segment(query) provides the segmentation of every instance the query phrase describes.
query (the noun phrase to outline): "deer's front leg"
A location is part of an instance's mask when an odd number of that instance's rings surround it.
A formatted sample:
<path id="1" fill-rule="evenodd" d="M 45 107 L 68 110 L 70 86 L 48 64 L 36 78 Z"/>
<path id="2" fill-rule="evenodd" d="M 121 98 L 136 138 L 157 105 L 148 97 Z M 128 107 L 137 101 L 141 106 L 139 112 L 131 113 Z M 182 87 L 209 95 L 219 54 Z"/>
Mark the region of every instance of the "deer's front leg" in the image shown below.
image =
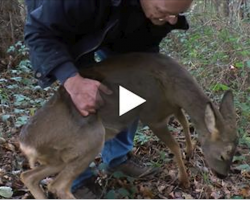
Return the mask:
<path id="1" fill-rule="evenodd" d="M 189 125 L 187 120 L 182 110 L 180 108 L 175 114 L 176 117 L 182 126 L 186 141 L 186 147 L 187 159 L 192 158 L 194 149 L 194 146 L 192 142 L 190 134 Z"/>
<path id="2" fill-rule="evenodd" d="M 170 149 L 174 155 L 175 156 L 179 171 L 179 178 L 180 184 L 187 188 L 190 186 L 189 180 L 188 177 L 185 166 L 182 159 L 182 156 L 179 145 L 176 141 L 172 135 L 169 131 L 166 123 L 164 122 L 165 123 L 160 123 L 156 125 L 150 125 L 151 130 L 155 133 L 154 134 L 158 136 Z"/>

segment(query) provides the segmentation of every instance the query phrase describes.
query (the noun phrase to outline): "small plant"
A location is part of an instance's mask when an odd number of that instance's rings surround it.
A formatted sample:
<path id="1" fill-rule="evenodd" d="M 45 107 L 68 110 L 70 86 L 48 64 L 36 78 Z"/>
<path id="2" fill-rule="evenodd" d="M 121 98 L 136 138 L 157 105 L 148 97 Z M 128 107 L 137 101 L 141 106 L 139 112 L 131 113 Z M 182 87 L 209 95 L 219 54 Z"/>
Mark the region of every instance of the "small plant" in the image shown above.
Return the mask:
<path id="1" fill-rule="evenodd" d="M 124 181 L 124 186 L 126 187 L 122 187 L 118 186 L 117 188 L 113 188 L 108 191 L 105 196 L 105 198 L 110 199 L 127 198 L 135 199 L 135 193 L 136 195 L 137 189 L 135 183 L 134 184 L 135 179 L 129 176 L 127 176 L 121 172 L 119 171 L 115 171 L 109 179 L 110 180 L 111 178 L 115 179 L 119 179 L 121 183 L 122 182 Z"/>
<path id="2" fill-rule="evenodd" d="M 142 126 L 140 123 L 139 126 L 138 126 L 134 140 L 135 143 L 141 145 L 145 144 L 146 143 L 150 140 L 158 140 L 158 138 L 154 135 L 153 135 L 148 126 Z"/>
<path id="3" fill-rule="evenodd" d="M 148 128 L 147 126 L 146 128 L 138 129 L 137 131 L 134 139 L 135 143 L 140 144 L 138 145 L 142 145 L 144 144 L 150 140 L 151 136 L 145 134 L 144 131 L 149 129 Z"/>
<path id="4" fill-rule="evenodd" d="M 18 42 L 8 48 L 7 53 L 10 53 L 17 54 L 17 56 L 23 55 L 21 56 L 26 56 L 30 53 L 28 53 L 28 49 L 26 45 L 25 44 L 24 45 L 22 41 L 18 41 Z"/>
<path id="5" fill-rule="evenodd" d="M 8 127 L 12 127 L 19 128 L 23 125 L 26 124 L 30 116 L 34 115 L 36 109 L 42 106 L 47 100 L 51 95 L 56 87 L 48 88 L 44 90 L 37 85 L 37 81 L 33 77 L 31 64 L 28 58 L 28 48 L 20 41 L 8 48 L 7 52 L 12 56 L 12 65 L 6 69 L 5 76 L 7 77 L 0 77 L 0 99 L 1 107 L 3 107 L 5 112 L 0 115 L 0 118 L 3 122 L 3 124 L 8 131 Z"/>

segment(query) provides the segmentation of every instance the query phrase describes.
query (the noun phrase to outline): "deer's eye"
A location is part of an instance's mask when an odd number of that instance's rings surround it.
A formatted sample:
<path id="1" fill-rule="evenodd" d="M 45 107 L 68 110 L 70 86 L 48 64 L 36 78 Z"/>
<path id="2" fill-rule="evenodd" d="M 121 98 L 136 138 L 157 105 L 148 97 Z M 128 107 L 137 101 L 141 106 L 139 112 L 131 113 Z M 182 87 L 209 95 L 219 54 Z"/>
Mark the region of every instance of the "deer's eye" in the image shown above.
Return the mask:
<path id="1" fill-rule="evenodd" d="M 220 156 L 221 161 L 225 161 L 225 157 L 224 159 L 223 155 Z"/>

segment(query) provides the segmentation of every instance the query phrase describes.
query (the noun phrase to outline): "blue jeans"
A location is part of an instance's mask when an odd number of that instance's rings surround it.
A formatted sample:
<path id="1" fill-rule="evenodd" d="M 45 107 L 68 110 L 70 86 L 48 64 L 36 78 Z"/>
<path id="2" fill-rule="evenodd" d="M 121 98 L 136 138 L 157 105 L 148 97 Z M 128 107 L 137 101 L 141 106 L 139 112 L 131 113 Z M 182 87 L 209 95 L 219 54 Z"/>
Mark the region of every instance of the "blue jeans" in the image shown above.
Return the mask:
<path id="1" fill-rule="evenodd" d="M 121 164 L 127 160 L 127 154 L 132 150 L 133 146 L 133 142 L 138 123 L 137 119 L 132 125 L 125 130 L 120 133 L 114 138 L 108 141 L 106 141 L 104 147 L 102 151 L 102 159 L 105 164 L 109 167 L 115 167 Z M 72 188 L 73 191 L 77 189 L 83 185 L 85 180 L 89 178 L 94 175 L 91 169 L 89 168 L 88 168 L 81 174 L 78 177 L 73 183 Z M 100 61 L 105 59 L 113 53 L 104 50 L 100 50 L 95 53 L 98 57 Z"/>

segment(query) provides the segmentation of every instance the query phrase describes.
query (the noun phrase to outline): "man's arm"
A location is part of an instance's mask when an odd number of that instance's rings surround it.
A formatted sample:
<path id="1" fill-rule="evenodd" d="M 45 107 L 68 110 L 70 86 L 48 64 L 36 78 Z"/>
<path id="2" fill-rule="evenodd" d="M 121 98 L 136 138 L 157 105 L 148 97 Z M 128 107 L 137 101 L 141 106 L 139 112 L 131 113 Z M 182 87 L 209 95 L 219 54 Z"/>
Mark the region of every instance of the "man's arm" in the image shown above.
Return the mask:
<path id="1" fill-rule="evenodd" d="M 99 89 L 106 93 L 110 92 L 97 81 L 83 78 L 78 74 L 78 70 L 74 65 L 70 54 L 68 50 L 68 44 L 78 33 L 78 24 L 85 24 L 86 28 L 90 28 L 87 21 L 93 17 L 95 6 L 92 0 L 83 0 L 85 1 L 77 0 L 72 1 L 54 0 L 45 0 L 41 1 L 37 0 L 26 0 L 28 11 L 28 19 L 25 28 L 25 39 L 30 49 L 31 61 L 37 78 L 44 82 L 49 79 L 52 80 L 58 79 L 64 86 L 70 95 L 74 103 L 82 115 L 86 116 L 90 113 L 94 112 L 98 104 L 102 104 L 101 99 L 98 98 L 98 91 Z"/>
<path id="2" fill-rule="evenodd" d="M 25 39 L 30 49 L 31 59 L 32 65 L 36 73 L 36 77 L 42 81 L 53 78 L 53 75 L 57 76 L 56 78 L 63 82 L 69 77 L 76 74 L 77 70 L 73 63 L 70 53 L 68 51 L 68 47 L 70 40 L 74 39 L 74 38 L 77 33 L 77 23 L 83 23 L 89 17 L 91 17 L 91 4 L 88 11 L 81 15 L 83 16 L 79 18 L 79 9 L 83 8 L 88 5 L 90 1 L 84 1 L 85 6 L 83 4 L 81 0 L 68 1 L 58 0 L 54 1 L 46 0 L 26 0 L 28 11 L 28 19 L 25 28 Z"/>

